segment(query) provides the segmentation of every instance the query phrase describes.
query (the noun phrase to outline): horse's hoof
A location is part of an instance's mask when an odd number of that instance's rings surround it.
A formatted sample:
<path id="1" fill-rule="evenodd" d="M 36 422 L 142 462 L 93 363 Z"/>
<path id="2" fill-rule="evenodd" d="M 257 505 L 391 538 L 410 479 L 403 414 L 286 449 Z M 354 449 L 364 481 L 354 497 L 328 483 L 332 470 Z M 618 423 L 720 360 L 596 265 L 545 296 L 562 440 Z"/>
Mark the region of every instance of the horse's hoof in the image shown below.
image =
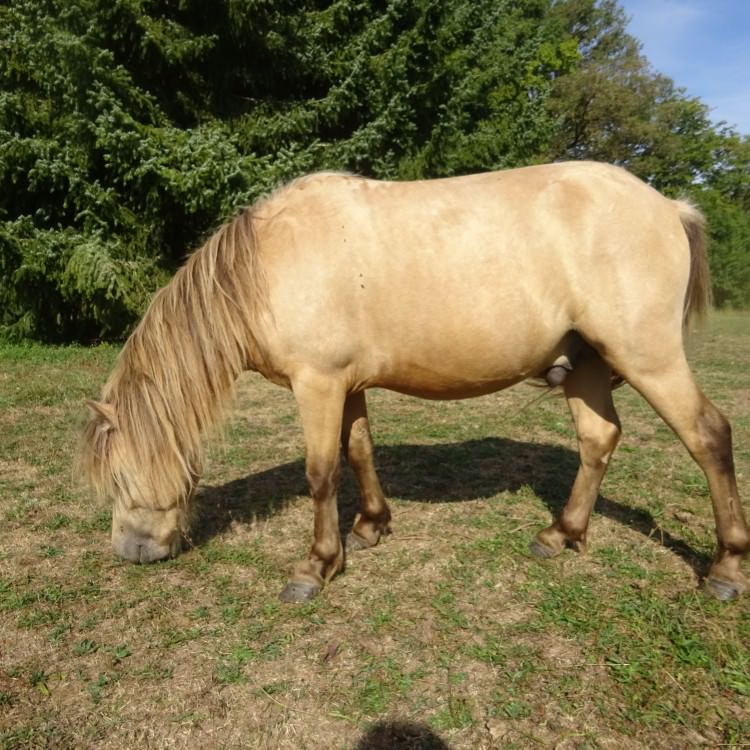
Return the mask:
<path id="1" fill-rule="evenodd" d="M 369 549 L 372 545 L 367 542 L 364 538 L 352 531 L 347 535 L 346 542 L 346 549 L 351 552 L 355 552 L 367 549 Z"/>
<path id="2" fill-rule="evenodd" d="M 314 598 L 320 592 L 320 586 L 304 582 L 298 582 L 290 581 L 281 592 L 279 595 L 280 600 L 286 603 L 301 603 L 306 602 Z"/>
<path id="3" fill-rule="evenodd" d="M 536 539 L 530 543 L 529 548 L 530 553 L 536 558 L 545 559 L 553 557 L 557 554 L 552 548 L 540 542 L 540 541 Z"/>
<path id="4" fill-rule="evenodd" d="M 706 594 L 721 601 L 730 601 L 739 597 L 741 592 L 738 586 L 730 582 L 710 577 L 705 580 L 703 588 Z"/>

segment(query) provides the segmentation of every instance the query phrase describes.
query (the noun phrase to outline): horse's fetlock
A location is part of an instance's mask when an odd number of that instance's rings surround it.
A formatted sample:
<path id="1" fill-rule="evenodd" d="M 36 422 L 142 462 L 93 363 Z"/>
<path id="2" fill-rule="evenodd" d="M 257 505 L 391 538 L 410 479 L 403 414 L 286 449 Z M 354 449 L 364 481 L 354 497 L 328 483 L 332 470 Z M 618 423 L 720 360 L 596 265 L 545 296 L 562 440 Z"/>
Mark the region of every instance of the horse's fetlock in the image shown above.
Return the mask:
<path id="1" fill-rule="evenodd" d="M 322 561 L 324 567 L 328 567 L 339 560 L 343 560 L 343 556 L 341 540 L 338 537 L 334 540 L 327 540 L 315 541 L 310 552 L 310 559 Z"/>
<path id="2" fill-rule="evenodd" d="M 580 542 L 585 543 L 586 536 L 588 528 L 588 517 L 582 518 L 580 513 L 566 513 L 565 508 L 555 523 L 555 525 L 564 536 L 567 544 L 574 545 Z"/>
<path id="3" fill-rule="evenodd" d="M 362 543 L 358 548 L 362 548 L 374 546 L 380 541 L 381 536 L 386 535 L 390 533 L 390 513 L 387 508 L 383 512 L 374 517 L 361 515 L 356 520 L 353 527 L 352 532 Z"/>
<path id="4" fill-rule="evenodd" d="M 383 532 L 389 530 L 390 522 L 392 519 L 392 515 L 389 507 L 385 506 L 382 510 L 376 517 L 372 519 L 376 526 Z"/>
<path id="5" fill-rule="evenodd" d="M 722 539 L 721 544 L 730 554 L 745 556 L 750 550 L 750 531 L 745 528 L 737 528 L 731 530 L 726 538 Z"/>

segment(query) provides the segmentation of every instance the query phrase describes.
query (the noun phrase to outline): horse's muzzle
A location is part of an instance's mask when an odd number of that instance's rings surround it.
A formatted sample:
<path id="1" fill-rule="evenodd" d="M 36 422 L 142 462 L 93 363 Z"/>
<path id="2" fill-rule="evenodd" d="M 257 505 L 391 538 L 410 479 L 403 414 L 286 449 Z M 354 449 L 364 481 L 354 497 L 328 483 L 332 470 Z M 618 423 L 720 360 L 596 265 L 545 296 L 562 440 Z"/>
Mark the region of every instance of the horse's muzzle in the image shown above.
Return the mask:
<path id="1" fill-rule="evenodd" d="M 134 563 L 149 563 L 174 557 L 178 555 L 181 550 L 179 535 L 176 535 L 176 539 L 169 544 L 162 544 L 149 537 L 134 535 L 124 535 L 112 540 L 113 551 L 116 555 Z"/>

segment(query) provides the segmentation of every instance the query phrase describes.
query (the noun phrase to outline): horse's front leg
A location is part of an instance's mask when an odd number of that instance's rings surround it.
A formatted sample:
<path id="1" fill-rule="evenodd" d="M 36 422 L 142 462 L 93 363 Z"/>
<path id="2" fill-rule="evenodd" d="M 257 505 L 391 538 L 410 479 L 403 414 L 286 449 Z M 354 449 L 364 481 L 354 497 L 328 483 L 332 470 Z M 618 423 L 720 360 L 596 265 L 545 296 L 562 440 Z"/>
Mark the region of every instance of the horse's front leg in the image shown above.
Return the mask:
<path id="1" fill-rule="evenodd" d="M 314 540 L 307 558 L 296 564 L 286 586 L 279 595 L 284 602 L 302 602 L 313 598 L 331 578 L 343 568 L 344 556 L 339 529 L 337 501 L 337 494 L 340 472 L 340 440 L 345 389 L 333 379 L 307 373 L 293 382 L 293 391 L 298 404 L 303 427 L 306 451 L 306 473 L 314 508 Z"/>

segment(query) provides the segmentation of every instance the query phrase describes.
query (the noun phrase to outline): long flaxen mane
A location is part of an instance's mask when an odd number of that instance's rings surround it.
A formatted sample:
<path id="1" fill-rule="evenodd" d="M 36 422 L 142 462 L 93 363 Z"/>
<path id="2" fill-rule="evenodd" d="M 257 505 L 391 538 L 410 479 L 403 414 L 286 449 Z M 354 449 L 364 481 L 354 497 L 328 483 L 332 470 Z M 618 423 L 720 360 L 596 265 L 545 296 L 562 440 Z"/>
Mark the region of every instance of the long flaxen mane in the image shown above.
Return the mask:
<path id="1" fill-rule="evenodd" d="M 98 495 L 125 502 L 126 506 L 165 509 L 188 499 L 201 473 L 204 437 L 221 415 L 222 407 L 232 395 L 235 378 L 250 365 L 254 343 L 252 337 L 253 322 L 264 310 L 265 298 L 262 272 L 258 266 L 254 226 L 254 210 L 250 208 L 220 228 L 178 271 L 170 283 L 158 292 L 140 323 L 127 341 L 98 402 L 90 402 L 91 417 L 83 433 L 80 461 L 82 472 Z"/>

